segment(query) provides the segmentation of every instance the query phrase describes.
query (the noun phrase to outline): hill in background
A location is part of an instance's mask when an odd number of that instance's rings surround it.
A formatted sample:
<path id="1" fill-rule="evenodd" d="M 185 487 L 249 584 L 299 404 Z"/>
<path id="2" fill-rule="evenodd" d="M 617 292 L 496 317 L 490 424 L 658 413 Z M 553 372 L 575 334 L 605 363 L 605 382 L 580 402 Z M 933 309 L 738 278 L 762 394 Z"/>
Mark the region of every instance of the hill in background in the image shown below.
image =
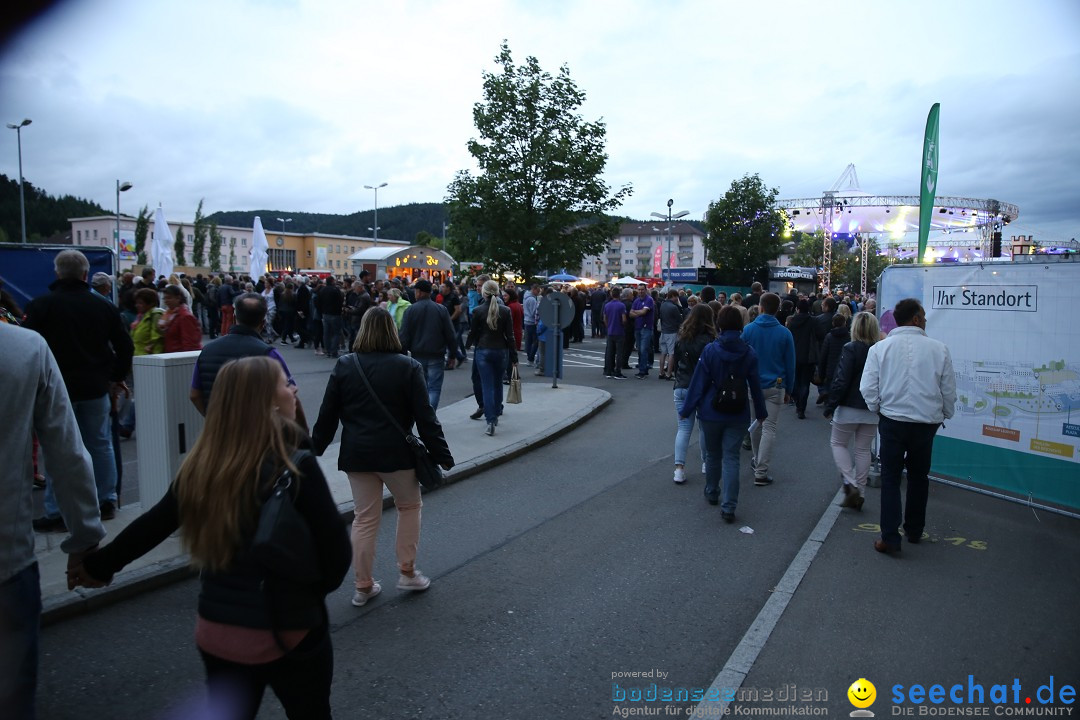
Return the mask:
<path id="1" fill-rule="evenodd" d="M 318 233 L 359 237 L 371 237 L 373 233 L 368 228 L 374 227 L 374 210 L 364 211 L 347 215 L 294 212 L 275 210 L 253 210 L 249 211 L 221 211 L 209 215 L 208 219 L 222 225 L 247 228 L 252 227 L 256 216 L 260 216 L 264 228 L 268 233 L 282 230 L 282 224 L 276 218 L 292 218 L 285 226 L 285 232 Z M 379 237 L 413 243 L 419 233 L 426 232 L 437 238 L 442 238 L 443 224 L 447 218 L 445 206 L 441 203 L 412 203 L 407 205 L 390 206 L 379 209 Z"/>
<path id="2" fill-rule="evenodd" d="M 92 201 L 66 195 L 57 197 L 49 195 L 24 180 L 24 187 L 27 235 L 30 243 L 62 243 L 70 234 L 69 218 L 114 215 Z M 0 242 L 21 242 L 20 208 L 18 181 L 0 173 Z"/>

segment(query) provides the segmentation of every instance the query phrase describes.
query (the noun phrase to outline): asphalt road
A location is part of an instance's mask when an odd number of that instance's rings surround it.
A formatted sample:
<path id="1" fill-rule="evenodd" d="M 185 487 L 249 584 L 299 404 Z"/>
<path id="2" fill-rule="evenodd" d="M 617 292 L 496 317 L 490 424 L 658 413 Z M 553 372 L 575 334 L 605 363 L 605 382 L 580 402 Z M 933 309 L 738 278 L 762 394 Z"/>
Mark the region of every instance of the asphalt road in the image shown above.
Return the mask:
<path id="1" fill-rule="evenodd" d="M 613 695 L 634 686 L 709 687 L 746 636 L 835 496 L 839 484 L 828 446 L 828 425 L 815 411 L 803 422 L 784 409 L 774 486 L 754 488 L 745 452 L 737 524 L 727 526 L 701 496 L 703 482 L 693 444 L 685 487 L 670 482 L 675 422 L 670 382 L 603 379 L 598 367 L 572 366 L 563 382 L 598 385 L 613 393 L 614 403 L 579 429 L 517 460 L 426 497 L 419 567 L 434 580 L 430 591 L 404 596 L 393 588 L 393 512 L 384 515 L 375 570 L 384 593 L 360 610 L 350 606 L 351 576 L 329 599 L 336 664 L 332 703 L 339 718 L 605 718 L 643 703 L 613 702 Z M 1060 682 L 1080 680 L 1080 615 L 1074 609 L 1080 593 L 1080 523 L 957 490 L 934 487 L 929 505 L 930 541 L 890 559 L 870 549 L 878 503 L 873 490 L 861 515 L 843 510 L 771 635 L 755 639 L 761 649 L 743 687 L 819 687 L 827 692 L 821 708 L 848 713 L 847 686 L 860 677 L 875 679 L 882 699 L 894 683 L 945 682 L 970 672 L 989 679 L 1017 675 L 1032 689 L 1052 673 Z M 192 639 L 198 583 L 189 580 L 44 629 L 39 692 L 41 718 L 190 716 L 184 704 L 200 696 L 204 676 Z M 310 418 L 314 418 L 331 361 L 285 348 Z M 444 397 L 457 400 L 470 390 L 469 366 L 447 373 Z M 647 707 L 682 716 L 693 703 L 670 702 Z M 266 696 L 261 717 L 284 717 L 274 697 Z M 587 340 L 582 355 L 600 346 Z M 890 714 L 879 698 L 878 717 Z"/>

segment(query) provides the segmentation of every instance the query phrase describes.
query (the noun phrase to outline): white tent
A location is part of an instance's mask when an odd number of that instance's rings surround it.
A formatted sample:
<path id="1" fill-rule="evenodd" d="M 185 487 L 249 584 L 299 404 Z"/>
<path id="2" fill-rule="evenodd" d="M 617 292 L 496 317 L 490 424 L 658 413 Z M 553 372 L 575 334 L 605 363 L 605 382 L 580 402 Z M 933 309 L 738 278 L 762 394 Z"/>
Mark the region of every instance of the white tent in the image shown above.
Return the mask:
<path id="1" fill-rule="evenodd" d="M 250 260 L 250 264 L 249 275 L 254 283 L 267 272 L 268 250 L 268 242 L 259 216 L 254 217 L 253 234 L 253 242 Z"/>
<path id="2" fill-rule="evenodd" d="M 174 238 L 165 219 L 162 208 L 160 204 L 155 213 L 153 242 L 151 248 L 150 258 L 152 266 L 158 276 L 163 276 L 167 278 L 173 273 L 174 261 L 172 247 Z"/>
<path id="3" fill-rule="evenodd" d="M 628 286 L 633 286 L 635 287 L 646 283 L 639 279 L 631 276 L 625 276 L 615 280 L 610 283 L 611 285 Z"/>

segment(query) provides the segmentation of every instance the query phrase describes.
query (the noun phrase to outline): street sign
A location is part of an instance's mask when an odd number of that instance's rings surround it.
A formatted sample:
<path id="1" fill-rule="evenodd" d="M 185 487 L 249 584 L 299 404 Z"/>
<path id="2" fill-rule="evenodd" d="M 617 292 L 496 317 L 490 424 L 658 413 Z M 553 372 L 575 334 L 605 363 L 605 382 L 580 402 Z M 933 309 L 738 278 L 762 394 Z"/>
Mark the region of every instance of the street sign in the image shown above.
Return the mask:
<path id="1" fill-rule="evenodd" d="M 573 320 L 575 310 L 573 302 L 565 293 L 555 292 L 541 299 L 539 308 L 540 318 L 548 327 L 567 328 Z"/>

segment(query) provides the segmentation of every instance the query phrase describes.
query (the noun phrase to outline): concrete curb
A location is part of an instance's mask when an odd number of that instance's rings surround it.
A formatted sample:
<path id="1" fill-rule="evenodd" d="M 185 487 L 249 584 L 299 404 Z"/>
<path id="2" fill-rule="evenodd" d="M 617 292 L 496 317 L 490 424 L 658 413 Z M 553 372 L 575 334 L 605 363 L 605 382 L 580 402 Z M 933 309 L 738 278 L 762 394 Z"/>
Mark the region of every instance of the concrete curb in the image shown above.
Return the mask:
<path id="1" fill-rule="evenodd" d="M 151 565 L 124 573 L 110 586 L 98 589 L 81 588 L 56 596 L 42 599 L 41 627 L 66 620 L 196 575 L 196 571 L 189 566 L 187 555 L 180 555 Z M 525 439 L 460 464 L 447 473 L 444 487 L 461 481 L 495 466 L 511 461 L 531 450 L 547 444 L 576 428 L 597 414 L 613 401 L 610 393 L 604 392 L 597 399 L 550 428 L 546 433 Z M 354 503 L 350 501 L 337 504 L 343 522 L 352 522 Z M 393 497 L 384 497 L 383 510 L 393 507 Z"/>

